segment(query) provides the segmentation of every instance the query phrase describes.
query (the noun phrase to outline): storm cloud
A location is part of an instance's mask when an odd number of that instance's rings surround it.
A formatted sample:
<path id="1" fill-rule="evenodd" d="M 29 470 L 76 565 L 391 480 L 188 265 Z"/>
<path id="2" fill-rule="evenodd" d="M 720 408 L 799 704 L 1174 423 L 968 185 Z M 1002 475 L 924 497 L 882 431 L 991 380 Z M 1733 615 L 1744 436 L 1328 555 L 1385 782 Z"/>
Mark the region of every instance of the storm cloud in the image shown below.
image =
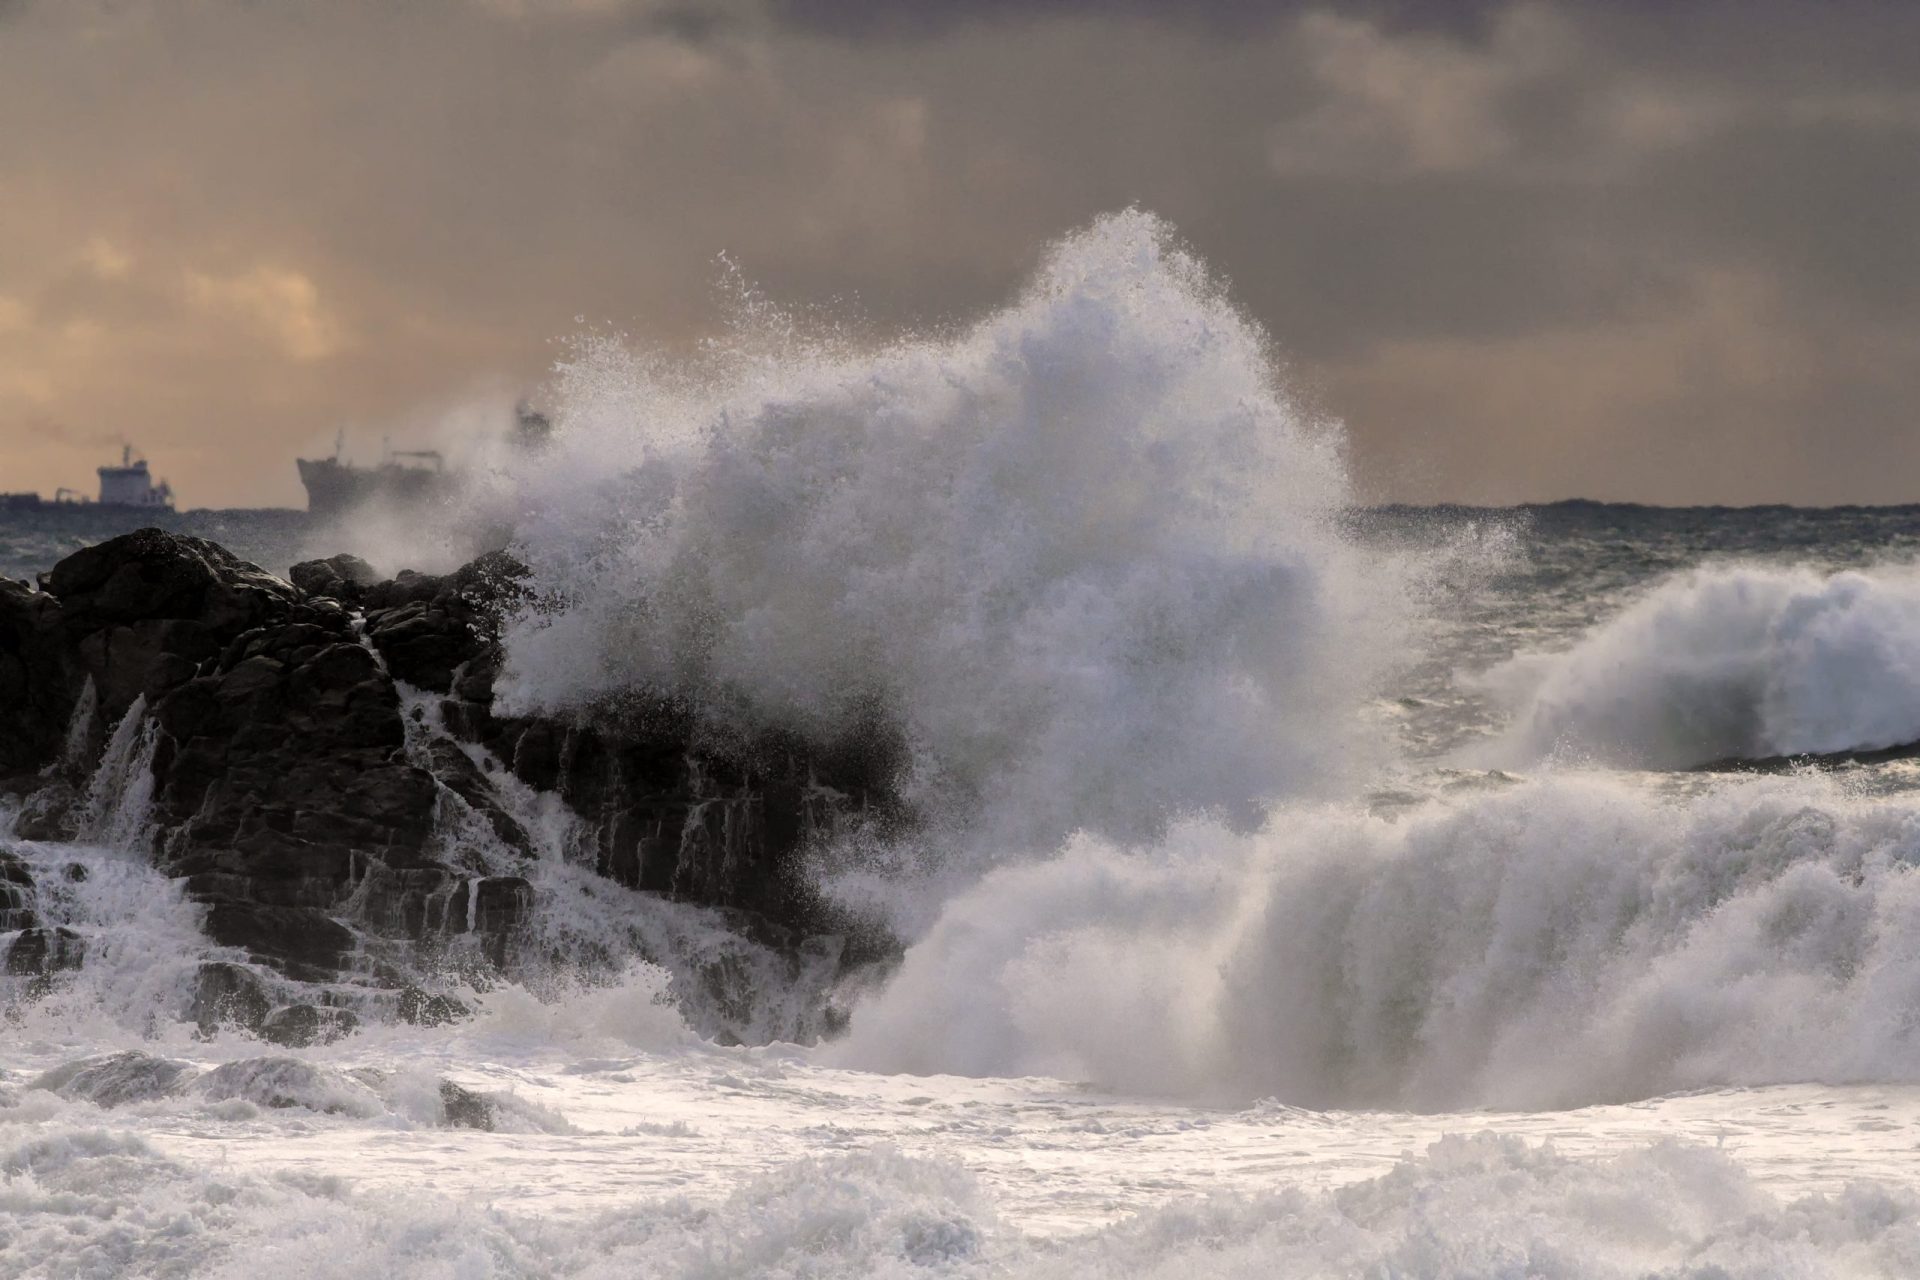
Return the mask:
<path id="1" fill-rule="evenodd" d="M 540 379 L 565 335 L 593 325 L 672 348 L 719 324 L 717 254 L 785 302 L 831 304 L 874 330 L 959 323 L 1010 294 L 1051 240 L 1104 211 L 1136 203 L 1168 217 L 1263 324 L 1312 402 L 1347 422 L 1362 486 L 1375 498 L 1504 502 L 1578 495 L 1663 502 L 1904 501 L 1920 492 L 1920 7 L 1859 4 L 1196 4 L 484 0 L 336 4 L 187 0 L 7 0 L 0 21 L 0 490 L 82 484 L 114 437 L 141 445 L 191 505 L 298 504 L 291 457 L 335 437 L 408 439 L 459 406 L 511 398 Z"/>

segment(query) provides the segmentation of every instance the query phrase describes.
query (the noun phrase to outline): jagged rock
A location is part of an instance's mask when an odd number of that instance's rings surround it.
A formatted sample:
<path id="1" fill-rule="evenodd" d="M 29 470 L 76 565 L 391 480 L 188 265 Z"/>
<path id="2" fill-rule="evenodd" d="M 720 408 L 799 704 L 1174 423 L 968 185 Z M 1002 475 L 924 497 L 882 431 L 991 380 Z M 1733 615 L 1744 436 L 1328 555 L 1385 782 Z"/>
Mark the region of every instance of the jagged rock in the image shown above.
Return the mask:
<path id="1" fill-rule="evenodd" d="M 464 883 L 468 914 L 467 923 L 482 940 L 483 949 L 494 964 L 506 968 L 514 947 L 532 914 L 535 902 L 534 890 L 527 881 L 518 877 L 488 877 Z"/>
<path id="2" fill-rule="evenodd" d="M 331 1043 L 352 1033 L 358 1026 L 358 1017 L 349 1010 L 310 1004 L 294 1004 L 273 1010 L 258 1028 L 261 1038 L 286 1047 L 298 1048 Z"/>
<path id="3" fill-rule="evenodd" d="M 196 976 L 194 992 L 189 1008 L 189 1016 L 205 1036 L 224 1026 L 235 1026 L 256 1034 L 271 1010 L 272 1002 L 260 977 L 245 966 L 229 962 L 215 961 L 201 964 Z"/>
<path id="4" fill-rule="evenodd" d="M 368 587 L 375 585 L 381 579 L 369 563 L 357 556 L 343 553 L 324 559 L 306 561 L 292 566 L 289 576 L 294 585 L 310 596 L 328 597 L 347 603 L 359 603 Z"/>
<path id="5" fill-rule="evenodd" d="M 0 849 L 0 934 L 31 928 L 36 923 L 34 881 L 25 863 L 9 852 Z"/>
<path id="6" fill-rule="evenodd" d="M 63 603 L 69 621 L 97 626 L 145 622 L 160 619 L 195 619 L 213 631 L 235 630 L 263 622 L 297 597 L 290 585 L 212 542 L 148 527 L 78 551 L 60 561 L 44 579 L 45 589 Z"/>
<path id="7" fill-rule="evenodd" d="M 478 1093 L 444 1079 L 439 1084 L 439 1094 L 445 1123 L 450 1127 L 463 1127 L 490 1132 L 495 1128 L 496 1108 L 492 1101 Z"/>
<path id="8" fill-rule="evenodd" d="M 486 821 L 502 845 L 525 857 L 532 857 L 535 853 L 530 837 L 521 824 L 502 807 L 491 784 L 472 759 L 455 744 L 441 739 L 431 746 L 432 773 L 441 785 L 454 793 L 472 810 Z"/>
<path id="9" fill-rule="evenodd" d="M 407 572 L 377 583 L 365 563 L 343 555 L 299 565 L 290 584 L 199 539 L 146 530 L 75 553 L 44 577 L 45 590 L 0 582 L 0 793 L 24 797 L 18 832 L 55 839 L 85 788 L 84 769 L 57 766 L 76 717 L 75 742 L 99 743 L 140 696 L 156 727 L 151 813 L 157 862 L 206 907 L 205 932 L 294 981 L 333 981 L 351 967 L 358 980 L 403 987 L 407 970 L 390 946 L 418 942 L 461 965 L 516 963 L 534 896 L 524 878 L 474 875 L 504 855 L 532 856 L 536 845 L 503 798 L 504 773 L 559 798 L 584 821 L 599 872 L 624 884 L 724 909 L 793 940 L 830 922 L 795 872 L 800 850 L 832 826 L 837 795 L 881 815 L 897 744 L 875 723 L 841 743 L 711 738 L 694 708 L 668 700 L 625 706 L 621 719 L 574 723 L 494 715 L 501 613 L 532 590 L 526 567 L 497 552 L 444 576 Z M 266 990 L 244 965 L 203 968 L 191 1016 L 199 1026 L 263 1026 L 274 1016 Z M 26 929 L 9 949 L 37 973 L 80 953 L 78 937 L 33 929 L 26 889 L 0 863 L 0 921 Z M 400 1016 L 427 1022 L 464 1015 L 457 1001 L 402 992 Z M 433 723 L 408 729 L 399 681 L 438 694 Z M 98 700 L 82 702 L 90 679 Z"/>
<path id="10" fill-rule="evenodd" d="M 59 627 L 75 640 L 81 667 L 96 683 L 101 713 L 112 722 L 142 693 L 151 701 L 192 674 L 199 664 L 215 656 L 228 638 L 285 616 L 300 599 L 294 587 L 209 541 L 146 528 L 74 553 L 57 564 L 44 580 L 47 593 L 60 603 Z"/>
<path id="11" fill-rule="evenodd" d="M 83 688 L 91 678 L 98 696 L 97 713 L 111 724 L 140 695 L 152 702 L 187 679 L 231 637 L 285 615 L 300 599 L 294 587 L 205 540 L 145 528 L 75 552 L 43 577 L 43 591 L 10 582 L 0 583 L 0 703 L 9 713 L 0 719 L 0 777 L 39 770 L 58 758 Z"/>
<path id="12" fill-rule="evenodd" d="M 525 594 L 526 567 L 503 552 L 492 552 L 441 578 L 405 571 L 394 580 L 367 591 L 367 638 L 380 651 L 394 676 L 410 684 L 440 694 L 451 693 L 467 665 L 491 660 L 497 637 L 500 606 Z M 491 675 L 484 686 L 484 697 L 491 697 Z"/>
<path id="13" fill-rule="evenodd" d="M 28 928 L 16 935 L 8 948 L 0 969 L 12 976 L 44 976 L 81 967 L 86 953 L 86 943 L 83 937 L 65 926 Z"/>

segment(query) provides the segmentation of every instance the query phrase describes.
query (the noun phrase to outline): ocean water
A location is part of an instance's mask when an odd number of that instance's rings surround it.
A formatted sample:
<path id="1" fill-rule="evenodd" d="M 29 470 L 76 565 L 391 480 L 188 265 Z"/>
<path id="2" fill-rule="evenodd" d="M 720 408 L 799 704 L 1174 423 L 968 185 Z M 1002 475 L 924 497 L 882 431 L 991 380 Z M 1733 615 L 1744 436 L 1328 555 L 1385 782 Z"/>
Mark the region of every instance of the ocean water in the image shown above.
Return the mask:
<path id="1" fill-rule="evenodd" d="M 905 941 L 901 963 L 831 992 L 848 1024 L 830 1037 L 804 1014 L 831 976 L 775 962 L 711 914 L 599 882 L 571 858 L 578 832 L 552 799 L 522 788 L 506 797 L 539 844 L 537 933 L 555 960 L 536 980 L 467 992 L 477 1016 L 440 1029 L 370 1023 L 339 1043 L 295 1051 L 192 1032 L 179 1018 L 204 943 L 192 907 L 137 854 L 147 742 L 134 712 L 96 769 L 84 844 L 10 842 L 49 888 L 41 910 L 94 940 L 85 968 L 9 1009 L 0 1032 L 0 1276 L 914 1276 L 1847 1277 L 1920 1275 L 1920 764 L 1899 759 L 1699 769 L 1713 762 L 1877 750 L 1920 740 L 1920 509 L 1666 510 L 1577 503 L 1502 511 L 1368 507 L 1346 472 L 1340 431 L 1296 403 L 1265 339 L 1162 223 L 1125 213 L 1057 244 L 1021 297 L 969 329 L 863 346 L 749 300 L 729 337 L 689 363 L 587 341 L 557 370 L 554 448 L 483 469 L 463 519 L 513 522 L 543 594 L 509 624 L 501 697 L 527 713 L 615 717 L 633 691 L 669 688 L 698 702 L 716 729 L 845 734 L 881 716 L 909 747 L 902 785 L 923 818 L 915 834 L 856 832 L 814 851 L 819 884 Z M 449 1127 L 447 1081 L 492 1101 L 494 1131 Z M 489 868 L 512 856 L 451 813 L 444 837 Z M 724 1020 L 702 972 L 719 955 L 736 979 Z"/>

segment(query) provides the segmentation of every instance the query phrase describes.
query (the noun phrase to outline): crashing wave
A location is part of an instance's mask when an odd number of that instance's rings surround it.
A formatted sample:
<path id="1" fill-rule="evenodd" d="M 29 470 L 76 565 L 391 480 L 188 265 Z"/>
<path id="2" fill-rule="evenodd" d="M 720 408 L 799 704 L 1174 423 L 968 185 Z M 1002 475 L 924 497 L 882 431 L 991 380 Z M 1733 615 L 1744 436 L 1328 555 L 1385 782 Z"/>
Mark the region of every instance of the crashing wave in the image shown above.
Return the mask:
<path id="1" fill-rule="evenodd" d="M 920 1073 L 1049 1075 L 1177 1096 L 1273 1097 L 1297 1105 L 1419 1109 L 1564 1107 L 1638 1099 L 1690 1088 L 1797 1081 L 1920 1081 L 1920 1030 L 1910 1015 L 1920 990 L 1920 800 L 1852 798 L 1830 778 L 1763 778 L 1722 785 L 1694 798 L 1663 798 L 1616 779 L 1565 776 L 1425 809 L 1392 822 L 1337 809 L 1284 811 L 1253 837 L 1193 823 L 1148 852 L 1081 837 L 1051 861 L 1000 870 L 951 903 L 884 992 L 857 1012 L 849 1038 L 830 1051 L 846 1065 Z"/>
<path id="2" fill-rule="evenodd" d="M 1902 565 L 1824 575 L 1812 569 L 1749 564 L 1711 566 L 1668 580 L 1562 653 L 1519 656 L 1483 677 L 1482 684 L 1513 713 L 1512 727 L 1485 755 L 1501 763 L 1532 763 L 1557 754 L 1606 764 L 1661 769 L 1732 759 L 1869 751 L 1920 742 L 1920 570 Z"/>
<path id="3" fill-rule="evenodd" d="M 1266 340 L 1153 216 L 1134 211 L 1105 218 L 1057 246 L 1020 300 L 959 334 L 857 353 L 779 333 L 731 345 L 702 370 L 665 367 L 599 343 L 562 371 L 555 443 L 519 482 L 528 517 L 516 543 L 540 594 L 508 628 L 500 707 L 510 713 L 618 712 L 637 693 L 667 693 L 696 703 L 720 730 L 786 728 L 818 742 L 870 733 L 877 717 L 904 736 L 911 795 L 933 814 L 963 814 L 975 848 L 1047 847 L 1079 828 L 1135 839 L 1180 813 L 1209 809 L 1250 825 L 1268 798 L 1325 788 L 1346 775 L 1363 746 L 1344 726 L 1402 634 L 1400 605 L 1416 556 L 1375 564 L 1342 538 L 1336 519 L 1351 501 L 1338 432 L 1303 413 L 1278 382 Z"/>

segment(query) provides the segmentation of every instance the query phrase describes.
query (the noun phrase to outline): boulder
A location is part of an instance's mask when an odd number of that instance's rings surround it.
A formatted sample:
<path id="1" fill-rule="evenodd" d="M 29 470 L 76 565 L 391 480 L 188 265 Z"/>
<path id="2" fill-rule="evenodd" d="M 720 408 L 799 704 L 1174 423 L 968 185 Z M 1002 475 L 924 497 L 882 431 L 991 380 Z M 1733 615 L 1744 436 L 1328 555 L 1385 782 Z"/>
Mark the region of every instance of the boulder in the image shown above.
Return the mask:
<path id="1" fill-rule="evenodd" d="M 292 566 L 289 576 L 293 584 L 309 596 L 331 598 L 346 603 L 359 603 L 367 589 L 380 581 L 379 576 L 369 563 L 357 556 L 342 553 L 325 559 L 306 561 Z"/>
<path id="2" fill-rule="evenodd" d="M 258 1029 L 261 1038 L 286 1047 L 298 1048 L 331 1043 L 352 1033 L 358 1026 L 358 1017 L 349 1010 L 312 1004 L 295 1004 L 276 1009 L 269 1014 Z"/>
<path id="3" fill-rule="evenodd" d="M 188 1014 L 203 1035 L 210 1035 L 222 1028 L 231 1026 L 256 1034 L 271 1010 L 272 1002 L 260 977 L 246 966 L 230 962 L 216 961 L 201 964 L 197 974 Z"/>
<path id="4" fill-rule="evenodd" d="M 0 777 L 41 769 L 58 760 L 83 689 L 91 679 L 98 695 L 94 713 L 111 725 L 140 695 L 152 702 L 186 680 L 234 636 L 286 616 L 301 599 L 294 587 L 209 541 L 148 528 L 76 551 L 43 576 L 41 591 L 13 582 L 0 583 L 0 704 L 9 710 L 0 720 Z"/>
<path id="5" fill-rule="evenodd" d="M 197 1074 L 190 1064 L 137 1051 L 124 1051 L 75 1061 L 50 1070 L 34 1080 L 32 1087 L 49 1091 L 67 1099 L 88 1101 L 105 1108 L 155 1100 L 176 1093 Z"/>
<path id="6" fill-rule="evenodd" d="M 450 1127 L 463 1127 L 490 1132 L 495 1128 L 496 1109 L 494 1103 L 483 1095 L 444 1079 L 439 1084 L 439 1095 L 445 1124 Z"/>

